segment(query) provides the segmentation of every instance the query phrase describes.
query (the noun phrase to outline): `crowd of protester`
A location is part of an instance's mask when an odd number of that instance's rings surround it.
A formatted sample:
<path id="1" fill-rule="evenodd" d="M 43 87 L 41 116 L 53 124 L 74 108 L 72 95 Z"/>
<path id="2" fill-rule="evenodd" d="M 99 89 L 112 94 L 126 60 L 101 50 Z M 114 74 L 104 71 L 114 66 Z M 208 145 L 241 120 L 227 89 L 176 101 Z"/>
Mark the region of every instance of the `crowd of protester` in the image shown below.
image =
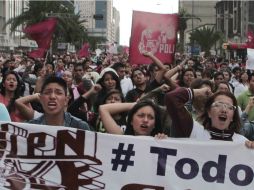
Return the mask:
<path id="1" fill-rule="evenodd" d="M 163 64 L 159 59 L 149 52 L 144 52 L 142 55 L 151 59 L 152 64 L 146 65 L 130 65 L 127 54 L 112 54 L 103 52 L 98 56 L 93 56 L 79 59 L 75 53 L 54 54 L 44 59 L 35 59 L 22 55 L 4 53 L 0 54 L 1 83 L 0 88 L 1 121 L 26 122 L 35 124 L 58 125 L 106 133 L 117 134 L 154 136 L 159 138 L 170 137 L 187 137 L 201 139 L 211 139 L 246 142 L 246 146 L 254 148 L 254 120 L 254 72 L 246 69 L 244 60 L 233 59 L 227 60 L 220 57 L 203 57 L 199 56 L 193 57 L 176 53 L 174 62 L 170 64 Z"/>

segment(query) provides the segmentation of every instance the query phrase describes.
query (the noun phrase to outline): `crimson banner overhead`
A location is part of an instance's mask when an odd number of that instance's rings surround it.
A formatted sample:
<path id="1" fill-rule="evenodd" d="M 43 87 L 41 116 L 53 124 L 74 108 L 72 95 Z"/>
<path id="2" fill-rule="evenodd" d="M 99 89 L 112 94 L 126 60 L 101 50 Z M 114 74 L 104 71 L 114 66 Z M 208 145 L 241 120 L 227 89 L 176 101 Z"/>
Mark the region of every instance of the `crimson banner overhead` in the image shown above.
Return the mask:
<path id="1" fill-rule="evenodd" d="M 29 55 L 30 57 L 39 58 L 44 57 L 47 50 L 49 49 L 53 34 L 57 23 L 57 19 L 55 18 L 49 18 L 49 19 L 42 21 L 42 22 L 31 25 L 25 28 L 23 31 L 25 33 L 34 40 L 35 40 L 38 46 L 38 49 L 30 52 Z"/>
<path id="2" fill-rule="evenodd" d="M 253 31 L 249 29 L 247 33 L 247 37 L 248 39 L 247 44 L 248 48 L 250 48 L 254 49 L 254 35 Z"/>
<path id="3" fill-rule="evenodd" d="M 150 59 L 143 56 L 142 53 L 146 51 L 151 52 L 157 57 L 164 63 L 171 64 L 174 58 L 175 48 L 177 38 L 178 18 L 178 14 L 161 14 L 145 12 L 137 11 L 133 11 L 132 29 L 131 33 L 130 46 L 130 64 L 147 64 L 152 63 Z"/>
<path id="4" fill-rule="evenodd" d="M 78 54 L 79 58 L 86 57 L 90 56 L 89 55 L 89 51 L 90 45 L 88 42 L 85 42 L 80 50 L 79 50 Z"/>

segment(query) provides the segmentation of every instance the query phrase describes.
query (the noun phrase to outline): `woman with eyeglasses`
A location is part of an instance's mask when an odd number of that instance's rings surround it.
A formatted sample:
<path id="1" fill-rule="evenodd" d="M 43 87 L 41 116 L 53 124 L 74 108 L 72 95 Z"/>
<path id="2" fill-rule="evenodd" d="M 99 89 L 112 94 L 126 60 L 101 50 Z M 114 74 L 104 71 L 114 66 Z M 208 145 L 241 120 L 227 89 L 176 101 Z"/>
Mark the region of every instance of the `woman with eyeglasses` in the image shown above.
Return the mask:
<path id="1" fill-rule="evenodd" d="M 166 94 L 165 100 L 168 112 L 172 119 L 172 126 L 175 131 L 176 137 L 188 137 L 196 139 L 205 140 L 221 140 L 228 141 L 241 142 L 245 143 L 248 148 L 254 148 L 254 142 L 249 141 L 243 136 L 239 134 L 240 126 L 241 128 L 240 120 L 237 107 L 237 103 L 236 99 L 232 93 L 228 92 L 217 92 L 212 95 L 211 89 L 206 87 L 198 89 L 183 88 L 180 87 Z M 197 120 L 201 122 L 195 121 L 187 110 L 185 109 L 184 104 L 188 101 L 201 97 L 202 96 L 208 96 L 204 111 Z"/>

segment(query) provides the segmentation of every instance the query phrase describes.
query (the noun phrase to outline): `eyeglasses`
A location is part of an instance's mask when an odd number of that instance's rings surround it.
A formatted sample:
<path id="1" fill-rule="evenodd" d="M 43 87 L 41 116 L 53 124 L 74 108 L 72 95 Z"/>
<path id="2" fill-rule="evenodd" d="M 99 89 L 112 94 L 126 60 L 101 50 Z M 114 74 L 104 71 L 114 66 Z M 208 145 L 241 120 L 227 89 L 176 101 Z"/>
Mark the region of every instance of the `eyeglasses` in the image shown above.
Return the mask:
<path id="1" fill-rule="evenodd" d="M 225 109 L 231 111 L 232 111 L 236 110 L 236 106 L 235 106 L 221 102 L 215 101 L 217 102 L 212 103 L 211 107 L 213 107 L 221 109 Z"/>

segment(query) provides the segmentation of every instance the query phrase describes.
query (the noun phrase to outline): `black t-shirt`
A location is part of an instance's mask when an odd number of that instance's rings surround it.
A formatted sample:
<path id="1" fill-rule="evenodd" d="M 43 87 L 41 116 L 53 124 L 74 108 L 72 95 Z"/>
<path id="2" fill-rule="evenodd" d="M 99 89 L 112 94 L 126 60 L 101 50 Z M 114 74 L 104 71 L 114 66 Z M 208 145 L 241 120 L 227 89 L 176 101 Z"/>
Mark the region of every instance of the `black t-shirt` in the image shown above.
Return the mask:
<path id="1" fill-rule="evenodd" d="M 136 102 L 138 98 L 139 99 L 142 95 L 144 93 L 146 93 L 151 91 L 156 88 L 160 86 L 160 84 L 155 80 L 153 80 L 153 81 L 147 84 L 145 90 L 143 90 L 136 88 L 129 91 L 128 92 L 125 98 L 126 102 Z"/>

